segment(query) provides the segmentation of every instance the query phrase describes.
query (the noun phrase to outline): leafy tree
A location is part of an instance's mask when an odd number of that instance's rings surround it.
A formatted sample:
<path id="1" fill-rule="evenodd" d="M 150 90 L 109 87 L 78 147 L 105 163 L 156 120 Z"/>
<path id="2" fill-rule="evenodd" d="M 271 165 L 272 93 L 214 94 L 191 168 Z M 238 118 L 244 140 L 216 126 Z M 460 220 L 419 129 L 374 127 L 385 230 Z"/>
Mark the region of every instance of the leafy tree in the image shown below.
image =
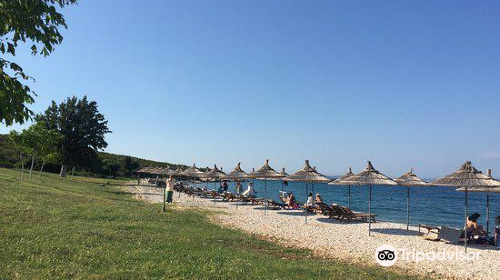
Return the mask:
<path id="1" fill-rule="evenodd" d="M 132 172 L 138 168 L 140 166 L 138 162 L 133 160 L 130 156 L 126 156 L 123 161 L 123 165 L 125 170 L 125 174 L 127 177 L 131 177 Z"/>
<path id="2" fill-rule="evenodd" d="M 64 138 L 60 133 L 55 130 L 49 130 L 44 123 L 38 122 L 33 125 L 27 130 L 31 132 L 33 138 L 36 142 L 36 150 L 34 154 L 41 160 L 41 165 L 40 169 L 39 176 L 40 177 L 43 171 L 43 169 L 46 163 L 50 163 L 57 164 L 61 157 L 61 152 L 59 148 Z"/>
<path id="3" fill-rule="evenodd" d="M 57 8 L 61 8 L 76 3 L 76 0 L 0 0 L 0 52 L 4 55 L 15 56 L 17 47 L 20 42 L 31 44 L 31 52 L 33 55 L 40 54 L 47 56 L 54 50 L 54 46 L 58 45 L 62 42 L 63 38 L 59 31 L 59 27 L 67 28 L 63 15 L 58 12 Z M 0 58 L 0 122 L 4 122 L 8 127 L 16 122 L 23 123 L 33 115 L 32 111 L 28 109 L 26 105 L 34 102 L 33 96 L 34 92 L 23 82 L 32 79 L 26 74 L 21 66 L 4 58 Z"/>
<path id="4" fill-rule="evenodd" d="M 99 159 L 96 151 L 106 148 L 108 145 L 104 138 L 105 134 L 111 132 L 107 126 L 107 122 L 102 114 L 99 113 L 96 101 L 88 101 L 86 96 L 81 100 L 76 97 L 69 98 L 64 102 L 58 105 L 53 101 L 51 106 L 44 113 L 36 117 L 37 121 L 44 123 L 48 129 L 52 129 L 58 131 L 64 138 L 60 146 L 62 166 L 60 176 L 65 177 L 69 167 L 92 167 L 92 163 Z"/>
<path id="5" fill-rule="evenodd" d="M 9 135 L 9 140 L 14 150 L 19 154 L 19 157 L 21 168 L 20 167 L 21 172 L 21 176 L 20 178 L 21 182 L 23 180 L 24 170 L 24 161 L 23 157 L 26 152 L 25 145 L 25 141 L 24 136 L 16 131 L 11 131 Z"/>

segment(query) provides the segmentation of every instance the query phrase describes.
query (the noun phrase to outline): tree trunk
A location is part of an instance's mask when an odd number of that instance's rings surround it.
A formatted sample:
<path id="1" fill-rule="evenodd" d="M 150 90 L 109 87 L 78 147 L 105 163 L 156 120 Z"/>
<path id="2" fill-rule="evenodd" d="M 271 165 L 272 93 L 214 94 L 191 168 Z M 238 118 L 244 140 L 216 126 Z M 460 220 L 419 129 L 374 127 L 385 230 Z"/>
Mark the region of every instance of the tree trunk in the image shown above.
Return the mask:
<path id="1" fill-rule="evenodd" d="M 23 181 L 24 170 L 24 166 L 23 157 L 22 153 L 20 153 L 20 158 L 21 170 L 21 174 L 20 181 Z"/>
<path id="2" fill-rule="evenodd" d="M 41 168 L 39 174 L 39 178 L 41 178 L 41 177 L 45 163 L 43 160 L 42 163 Z"/>
<path id="3" fill-rule="evenodd" d="M 64 177 L 65 179 L 67 172 L 67 167 L 64 165 L 61 166 L 60 177 Z"/>
<path id="4" fill-rule="evenodd" d="M 31 165 L 29 174 L 29 178 L 31 181 L 32 177 L 32 172 L 34 165 L 35 160 L 35 156 L 32 156 L 31 163 Z"/>
<path id="5" fill-rule="evenodd" d="M 74 173 L 75 167 L 72 167 L 71 176 L 74 176 Z"/>

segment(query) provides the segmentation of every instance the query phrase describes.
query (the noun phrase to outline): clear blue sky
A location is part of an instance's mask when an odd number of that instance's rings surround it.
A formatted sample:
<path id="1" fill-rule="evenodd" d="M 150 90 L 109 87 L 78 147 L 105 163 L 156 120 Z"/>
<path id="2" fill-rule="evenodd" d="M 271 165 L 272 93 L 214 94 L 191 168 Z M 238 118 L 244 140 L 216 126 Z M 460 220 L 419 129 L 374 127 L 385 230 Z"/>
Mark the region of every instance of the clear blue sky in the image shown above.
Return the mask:
<path id="1" fill-rule="evenodd" d="M 53 99 L 59 102 L 69 95 L 85 96 L 97 101 L 113 133 L 107 136 L 108 151 L 151 159 L 204 166 L 216 163 L 229 170 L 240 160 L 245 170 L 261 166 L 265 158 L 270 158 L 272 166 L 296 171 L 307 157 L 325 174 L 343 174 L 350 165 L 357 171 L 365 167 L 365 161 L 370 159 L 379 170 L 391 176 L 400 175 L 412 165 L 423 178 L 449 174 L 469 158 L 480 169 L 493 168 L 494 174 L 500 178 L 500 1 L 246 1 L 240 0 L 188 1 L 82 1 L 64 12 L 70 29 L 63 31 L 64 41 L 49 58 L 33 57 L 22 51 L 16 59 L 36 81 L 32 88 L 39 94 L 32 108 L 36 113 L 44 110 Z M 13 129 L 1 126 L 0 133 Z"/>

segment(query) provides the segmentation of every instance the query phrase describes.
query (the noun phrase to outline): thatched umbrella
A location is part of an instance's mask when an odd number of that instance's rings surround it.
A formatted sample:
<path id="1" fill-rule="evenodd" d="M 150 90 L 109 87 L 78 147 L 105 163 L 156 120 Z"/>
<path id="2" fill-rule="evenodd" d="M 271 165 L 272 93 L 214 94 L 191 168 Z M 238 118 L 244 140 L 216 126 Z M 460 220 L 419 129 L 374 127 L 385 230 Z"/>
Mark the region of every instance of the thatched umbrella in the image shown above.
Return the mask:
<path id="1" fill-rule="evenodd" d="M 141 174 L 148 174 L 150 169 L 150 167 L 144 167 L 136 171 L 137 175 L 137 184 L 140 185 Z"/>
<path id="2" fill-rule="evenodd" d="M 206 174 L 202 171 L 197 168 L 195 164 L 193 164 L 193 166 L 188 168 L 179 174 L 181 175 L 193 179 L 192 184 L 194 188 L 194 179 L 198 179 L 205 178 Z"/>
<path id="3" fill-rule="evenodd" d="M 249 178 L 249 175 L 241 169 L 241 164 L 242 163 L 238 162 L 237 166 L 230 172 L 224 176 L 224 178 L 230 180 L 241 181 Z"/>
<path id="4" fill-rule="evenodd" d="M 469 189 L 478 189 L 492 187 L 500 187 L 500 182 L 499 182 L 484 174 L 480 171 L 475 168 L 470 161 L 466 161 L 460 168 L 453 173 L 446 176 L 438 179 L 431 183 L 434 185 L 449 186 L 459 187 L 463 187 L 465 192 L 465 204 L 464 219 L 465 217 L 464 226 L 464 241 L 465 251 L 467 251 L 467 221 L 468 193 Z"/>
<path id="5" fill-rule="evenodd" d="M 269 164 L 269 158 L 268 160 L 267 158 L 265 163 L 260 169 L 256 171 L 252 171 L 249 175 L 249 177 L 257 179 L 263 179 L 264 181 L 265 188 L 264 193 L 264 199 L 267 200 L 267 180 L 270 179 L 280 179 L 284 177 L 283 175 L 275 171 Z M 267 207 L 266 205 L 266 209 L 267 211 Z"/>
<path id="6" fill-rule="evenodd" d="M 204 178 L 211 179 L 215 180 L 214 181 L 214 184 L 219 180 L 225 177 L 226 174 L 220 169 L 218 169 L 216 164 L 214 164 L 214 168 L 207 172 L 205 174 Z"/>
<path id="7" fill-rule="evenodd" d="M 393 180 L 399 184 L 397 185 L 406 186 L 407 188 L 407 230 L 409 230 L 410 208 L 410 187 L 413 186 L 428 186 L 429 184 L 423 180 L 413 173 L 413 168 L 411 168 L 410 171 L 404 174 L 400 177 L 396 179 Z"/>
<path id="8" fill-rule="evenodd" d="M 489 197 L 490 193 L 500 193 L 500 187 L 489 186 L 479 187 L 475 186 L 477 187 L 469 187 L 471 188 L 464 187 L 458 188 L 457 191 L 478 192 L 485 192 L 486 194 L 486 231 L 488 235 L 489 233 Z M 491 173 L 491 169 L 488 169 L 488 171 L 486 175 L 489 179 L 496 180 L 492 177 Z"/>
<path id="9" fill-rule="evenodd" d="M 354 174 L 351 167 L 349 167 L 349 171 L 344 175 L 336 179 L 329 183 L 329 185 L 346 185 L 348 186 L 348 208 L 350 208 L 351 194 L 351 184 L 344 183 L 342 184 L 340 182 L 344 181 L 351 176 L 355 175 Z"/>
<path id="10" fill-rule="evenodd" d="M 283 167 L 280 173 L 283 177 L 286 177 L 290 175 L 286 172 L 284 167 Z M 284 190 L 284 185 L 285 181 L 283 180 L 281 180 L 281 191 L 283 194 Z"/>
<path id="11" fill-rule="evenodd" d="M 308 192 L 308 184 L 311 183 L 327 183 L 331 181 L 331 179 L 323 175 L 316 171 L 316 169 L 311 167 L 309 163 L 309 160 L 305 160 L 305 167 L 297 172 L 286 177 L 285 179 L 289 181 L 294 181 L 305 182 L 306 184 L 306 198 L 307 200 Z M 307 223 L 308 212 L 306 210 L 305 221 Z"/>
<path id="12" fill-rule="evenodd" d="M 366 169 L 359 173 L 351 176 L 346 179 L 340 182 L 341 184 L 360 185 L 369 185 L 369 204 L 368 202 L 369 210 L 369 235 L 371 235 L 371 203 L 372 189 L 372 185 L 398 185 L 392 179 L 376 170 L 373 166 L 369 160 Z"/>

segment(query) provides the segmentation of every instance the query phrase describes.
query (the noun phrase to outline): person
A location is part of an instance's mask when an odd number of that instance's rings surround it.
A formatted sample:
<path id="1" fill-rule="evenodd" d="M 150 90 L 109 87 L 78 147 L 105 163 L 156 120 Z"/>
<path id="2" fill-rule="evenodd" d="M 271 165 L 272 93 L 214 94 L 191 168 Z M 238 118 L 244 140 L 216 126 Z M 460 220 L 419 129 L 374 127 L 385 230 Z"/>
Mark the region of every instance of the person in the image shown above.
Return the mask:
<path id="1" fill-rule="evenodd" d="M 241 182 L 238 181 L 236 184 L 236 192 L 239 196 L 242 192 L 242 187 Z"/>
<path id="2" fill-rule="evenodd" d="M 223 184 L 219 184 L 219 189 L 216 191 L 220 194 L 224 193 L 224 189 Z"/>
<path id="3" fill-rule="evenodd" d="M 224 181 L 222 187 L 223 187 L 223 191 L 225 194 L 228 190 L 228 186 L 227 181 Z"/>
<path id="4" fill-rule="evenodd" d="M 313 194 L 311 193 L 309 193 L 306 203 L 304 206 L 304 209 L 309 212 L 314 212 L 313 198 Z"/>
<path id="5" fill-rule="evenodd" d="M 255 197 L 255 193 L 252 182 L 249 182 L 248 187 L 247 185 L 247 189 L 244 193 L 243 191 L 243 196 L 254 197 Z"/>
<path id="6" fill-rule="evenodd" d="M 313 194 L 311 193 L 309 193 L 305 206 L 307 208 L 312 207 L 313 203 Z"/>
<path id="7" fill-rule="evenodd" d="M 467 217 L 467 229 L 471 229 L 472 230 L 482 228 L 478 225 L 477 221 L 480 216 L 480 214 L 479 213 L 475 213 Z"/>
<path id="8" fill-rule="evenodd" d="M 315 203 L 323 203 L 323 200 L 319 193 L 317 193 L 315 199 Z"/>
<path id="9" fill-rule="evenodd" d="M 497 216 L 495 220 L 496 227 L 494 229 L 494 246 L 499 247 L 500 247 L 500 216 Z"/>
<path id="10" fill-rule="evenodd" d="M 173 194 L 174 188 L 175 183 L 172 175 L 170 175 L 166 183 L 166 192 L 167 190 L 166 201 L 168 203 L 172 203 L 173 198 Z"/>
<path id="11" fill-rule="evenodd" d="M 287 201 L 287 205 L 290 210 L 290 208 L 294 209 L 297 208 L 297 205 L 295 197 L 293 193 L 289 193 Z"/>

